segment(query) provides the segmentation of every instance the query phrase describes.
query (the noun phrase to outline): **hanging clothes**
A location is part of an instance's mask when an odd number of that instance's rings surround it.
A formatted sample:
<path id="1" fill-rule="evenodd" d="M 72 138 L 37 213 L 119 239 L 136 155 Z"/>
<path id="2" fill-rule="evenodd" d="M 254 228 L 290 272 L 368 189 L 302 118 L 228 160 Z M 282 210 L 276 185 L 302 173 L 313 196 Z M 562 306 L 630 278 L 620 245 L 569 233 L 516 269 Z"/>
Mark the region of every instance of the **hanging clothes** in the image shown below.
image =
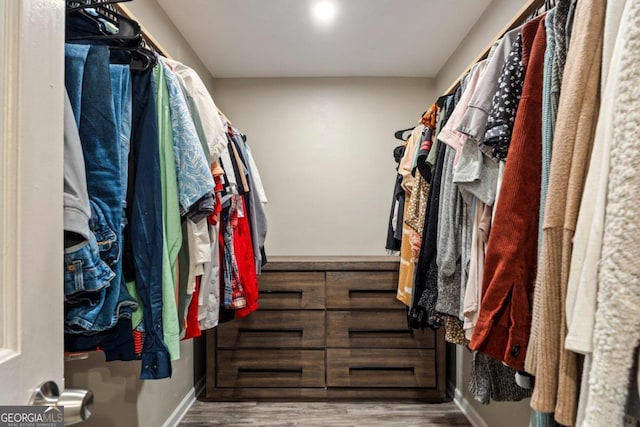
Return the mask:
<path id="1" fill-rule="evenodd" d="M 402 238 L 400 259 L 400 268 L 397 293 L 396 298 L 407 306 L 411 306 L 411 298 L 413 291 L 414 264 L 412 261 L 410 235 L 411 237 L 411 229 L 406 223 L 406 216 L 409 212 L 408 205 L 412 192 L 415 186 L 415 179 L 412 173 L 413 169 L 414 160 L 422 140 L 421 136 L 424 129 L 424 125 L 420 125 L 413 129 L 411 135 L 407 141 L 404 154 L 399 166 L 399 173 L 402 178 L 402 187 L 405 192 L 405 199 L 403 211 L 405 215 L 404 221 L 401 223 L 402 231 Z"/>
<path id="2" fill-rule="evenodd" d="M 386 250 L 391 254 L 401 250 L 402 233 L 402 229 L 401 225 L 404 221 L 404 215 L 405 193 L 402 187 L 402 176 L 397 172 L 394 187 L 387 231 L 387 238 L 385 246 Z M 399 165 L 405 151 L 405 145 L 400 145 L 393 150 L 394 158 L 396 165 L 396 171 L 399 171 Z"/>
<path id="3" fill-rule="evenodd" d="M 247 300 L 238 316 L 244 316 L 257 308 L 258 289 L 256 273 L 266 260 L 264 246 L 267 224 L 263 206 L 267 201 L 255 161 L 239 131 L 233 130 L 230 141 L 216 106 L 198 75 L 183 63 L 158 57 L 142 45 L 143 36 L 124 42 L 118 36 L 119 13 L 106 5 L 113 14 L 108 23 L 101 14 L 83 5 L 68 10 L 66 33 L 75 42 L 65 44 L 67 103 L 65 127 L 65 351 L 103 351 L 107 360 L 142 360 L 140 379 L 159 379 L 172 376 L 171 360 L 179 359 L 179 338 L 198 336 L 202 330 L 218 325 L 220 313 L 220 256 L 240 264 L 233 285 L 235 301 Z M 220 223 L 226 233 L 223 247 L 233 250 L 220 251 Z M 223 213 L 223 203 L 235 200 L 236 206 L 227 203 L 227 217 Z M 236 261 L 233 249 L 241 256 Z"/>
<path id="4" fill-rule="evenodd" d="M 640 176 L 637 169 L 640 152 L 638 145 L 638 110 L 640 106 L 640 99 L 637 94 L 640 54 L 639 44 L 640 36 L 640 1 L 629 0 L 627 27 L 620 40 L 621 52 L 609 72 L 618 76 L 617 89 L 614 93 L 613 128 L 610 150 L 610 167 L 605 224 L 600 265 L 597 307 L 595 319 L 593 360 L 589 376 L 589 391 L 585 418 L 582 426 L 622 425 L 628 393 L 629 377 L 633 365 L 635 350 L 639 342 L 640 321 L 637 308 L 639 292 L 640 264 L 636 257 L 640 248 L 637 243 L 640 236 L 637 219 L 640 212 L 637 198 L 634 194 L 640 183 Z"/>
<path id="5" fill-rule="evenodd" d="M 164 68 L 157 63 L 153 70 L 154 81 L 156 82 L 155 88 L 160 156 L 160 169 L 162 196 L 163 235 L 162 281 L 163 297 L 163 332 L 164 340 L 170 352 L 172 360 L 178 360 L 180 356 L 180 325 L 175 296 L 176 291 L 177 257 L 182 245 L 182 231 L 180 223 L 176 161 L 174 153 L 174 140 L 173 136 L 168 93 L 165 77 Z M 140 310 L 136 319 L 133 325 L 135 330 L 142 320 L 142 310 Z M 135 292 L 135 285 L 129 289 Z"/>
<path id="6" fill-rule="evenodd" d="M 422 240 L 422 244 L 415 270 L 413 284 L 413 292 L 410 309 L 408 315 L 408 323 L 410 328 L 438 327 L 443 325 L 442 317 L 436 312 L 435 308 L 437 301 L 437 267 L 435 262 L 437 239 L 438 210 L 440 191 L 440 186 L 446 146 L 442 144 L 437 144 L 437 157 L 435 161 L 430 188 Z"/>
<path id="7" fill-rule="evenodd" d="M 468 389 L 477 401 L 483 404 L 488 404 L 492 401 L 503 401 L 515 402 L 530 397 L 531 391 L 518 386 L 515 379 L 514 370 L 495 359 L 480 352 L 473 352 L 472 367 Z"/>
<path id="8" fill-rule="evenodd" d="M 408 314 L 408 324 L 410 328 L 441 327 L 444 323 L 443 317 L 434 309 L 437 302 L 437 268 L 435 260 L 436 255 L 438 216 L 440 189 L 445 150 L 445 144 L 439 142 L 437 136 L 432 145 L 426 158 L 426 164 L 430 165 L 429 172 L 426 171 L 427 166 L 423 167 L 423 174 L 430 177 L 429 184 L 430 184 L 422 235 L 422 243 L 414 271 L 412 296 L 410 308 Z M 453 111 L 456 95 L 442 99 L 442 106 L 435 135 L 440 135 L 441 130 Z"/>
<path id="9" fill-rule="evenodd" d="M 416 155 L 416 166 L 413 172 L 415 179 L 415 186 L 408 203 L 408 211 L 405 223 L 410 229 L 410 234 L 409 239 L 411 247 L 411 260 L 414 264 L 418 262 L 420 248 L 422 244 L 422 240 L 423 228 L 426 214 L 429 189 L 430 168 L 426 162 L 427 156 L 432 145 L 432 129 L 425 127 L 423 132 L 422 141 Z"/>
<path id="10" fill-rule="evenodd" d="M 523 87 L 526 68 L 526 63 L 523 57 L 523 45 L 522 32 L 519 32 L 512 44 L 509 54 L 498 81 L 498 86 L 492 101 L 492 106 L 488 116 L 484 140 L 478 145 L 482 152 L 498 161 L 504 161 L 507 157 L 515 121 Z"/>
<path id="11" fill-rule="evenodd" d="M 549 191 L 546 201 L 543 236 L 536 286 L 541 288 L 538 294 L 540 301 L 534 301 L 533 312 L 533 327 L 540 329 L 533 337 L 538 340 L 536 352 L 529 352 L 527 367 L 536 362 L 535 372 L 537 383 L 532 400 L 532 407 L 542 412 L 555 412 L 555 420 L 562 425 L 574 425 L 577 403 L 578 361 L 575 353 L 565 351 L 563 345 L 566 333 L 565 302 L 573 235 L 575 229 L 582 190 L 594 135 L 597 112 L 605 5 L 599 1 L 597 5 L 585 0 L 577 6 L 573 37 L 567 56 L 558 111 L 557 126 L 554 136 L 549 181 Z M 547 325 L 561 325 L 549 329 Z"/>
<path id="12" fill-rule="evenodd" d="M 238 272 L 243 286 L 246 303 L 244 307 L 236 311 L 236 318 L 240 318 L 245 317 L 258 309 L 258 285 L 253 246 L 250 231 L 248 215 L 244 198 L 240 198 L 238 206 L 238 223 L 234 230 L 233 242 L 234 246 L 234 252 L 236 256 L 238 265 Z"/>
<path id="13" fill-rule="evenodd" d="M 527 70 L 521 99 L 515 122 L 509 156 L 505 169 L 500 198 L 494 213 L 494 220 L 488 244 L 483 281 L 483 296 L 479 316 L 470 345 L 471 349 L 482 352 L 499 360 L 516 369 L 523 370 L 530 325 L 529 310 L 535 275 L 537 252 L 537 230 L 539 203 L 530 201 L 539 200 L 541 161 L 541 112 L 542 78 L 546 40 L 544 19 L 538 17 L 525 25 L 522 30 L 523 52 Z"/>
<path id="14" fill-rule="evenodd" d="M 198 306 L 198 319 L 201 329 L 209 329 L 218 325 L 219 313 L 221 303 L 220 296 L 220 286 L 221 282 L 220 271 L 220 247 L 219 243 L 220 227 L 220 214 L 222 210 L 221 195 L 223 188 L 222 182 L 224 171 L 216 162 L 212 166 L 212 174 L 214 178 L 215 185 L 214 190 L 215 197 L 214 212 L 208 217 L 211 247 L 210 252 L 210 263 L 204 265 L 204 274 L 200 282 L 200 286 Z"/>
<path id="15" fill-rule="evenodd" d="M 602 70 L 600 96 L 601 102 L 590 162 L 584 188 L 574 237 L 566 300 L 567 334 L 565 341 L 565 349 L 585 355 L 576 422 L 577 427 L 582 425 L 588 400 L 589 388 L 588 381 L 590 372 L 598 288 L 598 270 L 600 263 L 605 216 L 610 155 L 610 147 L 613 137 L 612 133 L 615 95 L 617 91 L 618 68 L 625 33 L 627 28 L 630 3 L 625 0 L 607 1 L 603 42 Z"/>
<path id="16" fill-rule="evenodd" d="M 179 80 L 184 90 L 192 112 L 197 112 L 198 120 L 194 120 L 195 127 L 202 141 L 205 141 L 209 157 L 209 164 L 217 162 L 223 151 L 225 151 L 227 142 L 226 135 L 226 129 L 221 119 L 216 105 L 205 86 L 202 80 L 193 69 L 175 60 L 162 57 L 162 63 L 170 67 Z"/>
<path id="17" fill-rule="evenodd" d="M 464 296 L 463 307 L 464 324 L 463 327 L 466 339 L 471 340 L 475 326 L 477 322 L 482 296 L 482 282 L 484 270 L 484 263 L 490 227 L 492 208 L 478 199 L 473 210 L 474 216 L 472 234 L 472 253 L 467 284 Z"/>
<path id="18" fill-rule="evenodd" d="M 255 271 L 259 273 L 263 264 L 267 262 L 264 254 L 264 245 L 268 228 L 266 215 L 264 209 L 266 202 L 266 196 L 257 167 L 253 161 L 250 153 L 250 149 L 246 141 L 246 136 L 242 135 L 237 129 L 229 126 L 228 131 L 229 140 L 235 156 L 237 156 L 239 169 L 245 178 L 250 191 L 246 195 L 243 202 L 247 217 L 251 239 L 254 257 Z"/>
<path id="19" fill-rule="evenodd" d="M 437 242 L 445 242 L 439 246 L 436 257 L 436 262 L 438 269 L 438 294 L 437 303 L 435 308 L 438 312 L 456 318 L 445 322 L 445 328 L 450 337 L 460 336 L 463 343 L 465 339 L 462 318 L 464 294 L 463 287 L 467 285 L 462 283 L 463 269 L 462 260 L 463 252 L 467 252 L 467 236 L 465 225 L 468 217 L 464 205 L 463 197 L 454 179 L 454 174 L 463 166 L 459 163 L 467 159 L 463 155 L 464 147 L 467 143 L 468 135 L 459 130 L 465 114 L 483 76 L 488 62 L 484 61 L 475 66 L 461 95 L 460 99 L 447 123 L 438 137 L 440 141 L 445 143 L 451 148 L 445 153 L 441 188 L 437 236 Z"/>
<path id="20" fill-rule="evenodd" d="M 504 66 L 511 56 L 513 45 L 521 32 L 521 28 L 517 28 L 508 32 L 499 40 L 491 51 L 488 60 L 485 71 L 480 78 L 468 104 L 468 108 L 465 110 L 458 127 L 458 131 L 467 135 L 470 140 L 479 145 L 484 142 L 489 117 L 494 99 L 499 102 L 500 98 L 495 97 L 496 90 L 501 87 L 500 77 L 504 75 L 508 76 L 512 75 L 505 73 Z"/>

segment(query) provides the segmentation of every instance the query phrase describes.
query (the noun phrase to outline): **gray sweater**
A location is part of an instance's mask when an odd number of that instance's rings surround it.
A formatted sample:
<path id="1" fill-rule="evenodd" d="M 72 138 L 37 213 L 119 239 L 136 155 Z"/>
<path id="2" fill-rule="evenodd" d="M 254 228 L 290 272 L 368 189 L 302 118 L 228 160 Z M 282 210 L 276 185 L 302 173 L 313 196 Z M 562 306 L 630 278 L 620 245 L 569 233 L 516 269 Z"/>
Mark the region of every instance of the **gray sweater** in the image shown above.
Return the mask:
<path id="1" fill-rule="evenodd" d="M 83 153 L 78 131 L 73 112 L 68 96 L 65 91 L 64 132 L 64 197 L 63 201 L 64 207 L 64 227 L 65 235 L 64 242 L 65 252 L 69 253 L 78 249 L 89 241 L 89 229 L 90 209 L 85 170 L 85 166 Z"/>

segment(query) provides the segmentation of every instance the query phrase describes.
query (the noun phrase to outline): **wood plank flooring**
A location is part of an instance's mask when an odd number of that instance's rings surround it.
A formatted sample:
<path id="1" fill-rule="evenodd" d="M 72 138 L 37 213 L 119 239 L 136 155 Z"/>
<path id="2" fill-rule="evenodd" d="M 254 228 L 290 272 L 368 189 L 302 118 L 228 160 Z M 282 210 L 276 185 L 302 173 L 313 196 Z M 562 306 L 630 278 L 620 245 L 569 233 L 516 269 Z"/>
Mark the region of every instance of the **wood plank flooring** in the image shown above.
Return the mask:
<path id="1" fill-rule="evenodd" d="M 362 403 L 322 402 L 205 402 L 197 401 L 185 416 L 180 425 L 185 427 L 206 426 L 271 426 L 275 427 L 294 426 L 327 426 L 334 427 L 371 426 L 425 427 L 458 426 L 471 427 L 471 425 L 453 402 L 438 404 L 371 402 Z"/>

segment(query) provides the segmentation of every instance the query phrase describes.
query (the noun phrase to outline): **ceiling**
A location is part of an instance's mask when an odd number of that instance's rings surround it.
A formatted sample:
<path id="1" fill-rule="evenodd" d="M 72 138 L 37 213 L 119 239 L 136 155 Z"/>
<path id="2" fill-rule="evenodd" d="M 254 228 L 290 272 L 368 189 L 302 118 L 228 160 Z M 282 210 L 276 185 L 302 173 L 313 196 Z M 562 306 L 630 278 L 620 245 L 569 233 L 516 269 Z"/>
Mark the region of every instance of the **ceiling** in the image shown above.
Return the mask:
<path id="1" fill-rule="evenodd" d="M 321 25 L 312 18 L 311 9 L 316 0 L 157 0 L 214 77 L 326 77 L 351 76 L 435 77 L 492 0 L 330 0 L 336 7 L 336 20 L 328 25 Z"/>

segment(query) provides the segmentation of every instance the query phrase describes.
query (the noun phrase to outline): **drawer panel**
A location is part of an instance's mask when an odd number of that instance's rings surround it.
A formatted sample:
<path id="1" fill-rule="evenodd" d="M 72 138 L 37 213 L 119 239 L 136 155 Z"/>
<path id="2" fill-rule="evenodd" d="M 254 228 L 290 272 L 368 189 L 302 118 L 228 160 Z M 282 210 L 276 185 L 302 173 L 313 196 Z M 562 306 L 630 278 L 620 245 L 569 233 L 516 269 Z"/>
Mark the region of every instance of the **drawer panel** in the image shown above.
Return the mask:
<path id="1" fill-rule="evenodd" d="M 246 318 L 222 324 L 217 329 L 217 342 L 219 348 L 280 348 L 303 347 L 315 347 L 320 348 L 325 346 L 325 311 L 266 311 L 258 310 Z"/>
<path id="2" fill-rule="evenodd" d="M 259 279 L 259 309 L 323 309 L 325 305 L 325 273 L 321 272 L 263 272 Z"/>
<path id="3" fill-rule="evenodd" d="M 414 349 L 327 349 L 327 387 L 368 387 L 429 388 L 436 388 L 436 367 L 434 350 Z"/>
<path id="4" fill-rule="evenodd" d="M 392 311 L 327 311 L 327 347 L 358 348 L 435 348 L 435 334 L 433 330 L 412 330 L 407 327 L 406 314 L 404 310 L 396 310 Z"/>
<path id="5" fill-rule="evenodd" d="M 319 388 L 325 386 L 325 352 L 321 350 L 218 350 L 217 355 L 217 373 L 216 384 L 218 388 L 255 387 L 275 388 L 282 387 L 294 387 Z"/>
<path id="6" fill-rule="evenodd" d="M 326 272 L 327 284 L 327 308 L 350 309 L 356 308 L 375 309 L 403 308 L 405 307 L 396 297 L 398 282 L 398 272 Z"/>

